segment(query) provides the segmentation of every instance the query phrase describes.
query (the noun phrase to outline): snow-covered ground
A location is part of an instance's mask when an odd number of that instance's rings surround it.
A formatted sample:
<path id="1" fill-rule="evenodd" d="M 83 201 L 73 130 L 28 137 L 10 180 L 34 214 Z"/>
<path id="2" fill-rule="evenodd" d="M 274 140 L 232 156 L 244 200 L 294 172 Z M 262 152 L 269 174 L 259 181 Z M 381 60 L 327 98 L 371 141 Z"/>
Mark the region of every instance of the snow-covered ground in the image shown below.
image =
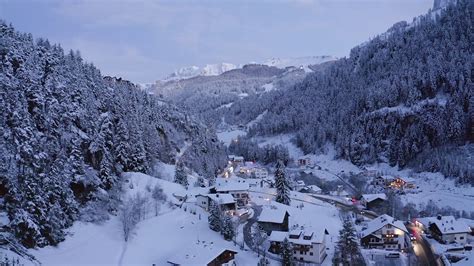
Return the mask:
<path id="1" fill-rule="evenodd" d="M 291 159 L 296 159 L 301 156 L 303 155 L 303 153 L 300 148 L 296 147 L 296 145 L 290 141 L 293 137 L 294 136 L 290 134 L 279 135 L 270 137 L 256 137 L 255 139 L 258 143 L 259 146 L 262 147 L 268 144 L 273 145 L 280 145 L 284 146 L 288 149 L 289 153 Z"/>
<path id="2" fill-rule="evenodd" d="M 70 234 L 67 239 L 56 247 L 47 247 L 32 251 L 33 255 L 45 265 L 166 265 L 168 259 L 181 252 L 185 257 L 187 248 L 191 248 L 206 243 L 207 249 L 215 248 L 231 248 L 239 252 L 236 257 L 236 262 L 240 265 L 256 265 L 257 257 L 251 252 L 241 250 L 231 242 L 224 240 L 220 234 L 212 231 L 208 227 L 207 216 L 203 214 L 192 214 L 189 209 L 173 207 L 164 203 L 157 217 L 151 212 L 148 218 L 138 224 L 136 231 L 127 244 L 124 240 L 120 222 L 118 218 L 113 216 L 103 224 L 76 222 L 70 230 Z M 130 181 L 125 184 L 125 196 L 129 196 L 135 193 L 147 193 L 147 188 L 159 183 L 170 200 L 175 200 L 172 194 L 186 191 L 183 187 L 174 183 L 138 173 L 127 173 L 126 178 Z"/>
<path id="3" fill-rule="evenodd" d="M 220 141 L 224 142 L 225 145 L 229 145 L 230 144 L 232 140 L 237 139 L 238 136 L 243 136 L 247 134 L 247 132 L 243 130 L 231 130 L 229 131 L 217 132 L 217 136 Z"/>
<path id="4" fill-rule="evenodd" d="M 415 173 L 409 169 L 398 170 L 398 167 L 392 167 L 386 164 L 378 164 L 366 168 L 368 169 L 377 171 L 384 174 L 388 174 L 393 176 L 408 177 L 412 177 L 415 183 L 419 188 L 417 193 L 408 193 L 404 195 L 400 195 L 404 203 L 412 202 L 418 205 L 428 203 L 428 201 L 433 200 L 438 207 L 445 207 L 449 206 L 460 211 L 464 210 L 470 212 L 474 211 L 474 189 L 468 185 L 462 186 L 456 185 L 453 179 L 446 178 L 440 173 L 431 173 L 429 172 Z"/>

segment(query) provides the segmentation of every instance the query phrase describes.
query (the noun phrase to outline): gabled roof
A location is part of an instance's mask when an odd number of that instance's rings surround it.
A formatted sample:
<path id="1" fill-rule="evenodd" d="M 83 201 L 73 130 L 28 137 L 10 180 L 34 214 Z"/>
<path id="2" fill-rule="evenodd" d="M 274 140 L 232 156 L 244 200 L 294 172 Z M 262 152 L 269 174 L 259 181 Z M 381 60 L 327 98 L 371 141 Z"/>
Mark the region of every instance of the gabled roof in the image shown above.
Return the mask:
<path id="1" fill-rule="evenodd" d="M 268 238 L 269 241 L 278 242 L 283 242 L 285 238 L 288 238 L 288 232 L 282 231 L 272 231 L 269 237 Z"/>
<path id="2" fill-rule="evenodd" d="M 239 253 L 232 249 L 215 246 L 211 244 L 195 244 L 179 250 L 176 254 L 166 261 L 169 263 L 176 265 L 206 265 L 212 261 L 224 252 L 227 251 L 233 252 L 235 254 Z"/>
<path id="3" fill-rule="evenodd" d="M 418 219 L 426 226 L 429 226 L 429 224 L 435 224 L 438 229 L 440 230 L 441 234 L 449 234 L 464 233 L 468 233 L 471 231 L 469 227 L 464 221 L 460 220 L 456 220 L 454 216 L 440 216 L 436 217 L 427 217 Z"/>
<path id="4" fill-rule="evenodd" d="M 394 218 L 388 215 L 384 214 L 374 219 L 367 224 L 367 228 L 366 229 L 362 231 L 362 237 L 365 237 L 371 234 L 389 224 L 407 233 L 408 233 L 408 231 L 402 221 L 397 220 Z"/>
<path id="5" fill-rule="evenodd" d="M 258 222 L 262 222 L 279 223 L 283 223 L 285 217 L 288 212 L 286 210 L 282 209 L 272 209 L 264 208 L 258 219 Z"/>
<path id="6" fill-rule="evenodd" d="M 235 203 L 235 200 L 233 196 L 229 194 L 224 194 L 218 193 L 216 194 L 208 194 L 207 196 L 213 201 L 219 204 L 226 204 Z"/>
<path id="7" fill-rule="evenodd" d="M 313 232 L 298 230 L 290 232 L 274 231 L 273 230 L 269 237 L 269 241 L 278 242 L 283 242 L 286 237 L 290 243 L 301 245 L 310 245 L 314 243 L 322 243 L 324 240 L 324 232 L 322 232 L 318 234 Z M 290 238 L 290 235 L 296 235 L 299 237 L 297 238 Z M 304 239 L 306 235 L 307 239 Z"/>
<path id="8" fill-rule="evenodd" d="M 385 193 L 379 193 L 375 194 L 363 194 L 362 197 L 366 202 L 371 202 L 377 199 L 379 199 L 386 200 L 387 198 Z"/>

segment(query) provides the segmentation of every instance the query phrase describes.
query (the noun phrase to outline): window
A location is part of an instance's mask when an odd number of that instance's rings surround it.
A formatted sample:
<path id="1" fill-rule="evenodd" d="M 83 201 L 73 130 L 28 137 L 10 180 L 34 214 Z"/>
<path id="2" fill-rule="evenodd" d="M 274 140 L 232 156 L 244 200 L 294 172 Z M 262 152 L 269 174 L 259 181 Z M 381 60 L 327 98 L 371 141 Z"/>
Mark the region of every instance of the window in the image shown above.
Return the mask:
<path id="1" fill-rule="evenodd" d="M 310 252 L 310 255 L 313 256 L 313 252 Z"/>
<path id="2" fill-rule="evenodd" d="M 300 251 L 300 255 L 304 254 L 303 253 L 303 251 Z"/>
<path id="3" fill-rule="evenodd" d="M 303 257 L 300 257 L 300 261 L 303 261 Z"/>
<path id="4" fill-rule="evenodd" d="M 297 258 L 298 257 L 294 257 L 295 261 Z"/>
<path id="5" fill-rule="evenodd" d="M 293 251 L 295 255 L 297 252 L 296 250 Z"/>
<path id="6" fill-rule="evenodd" d="M 459 237 L 460 240 L 463 240 L 464 238 L 464 236 Z"/>

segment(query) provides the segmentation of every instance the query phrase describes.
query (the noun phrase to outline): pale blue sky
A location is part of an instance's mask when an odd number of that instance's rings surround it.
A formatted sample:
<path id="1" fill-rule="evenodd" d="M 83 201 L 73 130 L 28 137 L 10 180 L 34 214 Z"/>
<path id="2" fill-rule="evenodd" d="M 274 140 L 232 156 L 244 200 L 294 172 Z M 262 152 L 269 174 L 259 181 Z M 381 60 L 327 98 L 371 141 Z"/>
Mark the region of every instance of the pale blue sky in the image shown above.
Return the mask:
<path id="1" fill-rule="evenodd" d="M 84 58 L 100 68 L 104 74 L 120 76 L 135 82 L 151 82 L 170 73 L 175 69 L 184 66 L 224 62 L 239 64 L 268 59 L 272 57 L 293 57 L 315 55 L 347 56 L 351 48 L 384 31 L 396 22 L 403 20 L 409 21 L 431 8 L 433 0 L 326 0 L 314 1 L 306 0 L 244 1 L 230 0 L 212 1 L 92 0 L 88 1 L 78 0 L 0 0 L 0 18 L 14 25 L 18 30 L 31 33 L 36 37 L 45 37 L 67 49 L 80 50 Z"/>

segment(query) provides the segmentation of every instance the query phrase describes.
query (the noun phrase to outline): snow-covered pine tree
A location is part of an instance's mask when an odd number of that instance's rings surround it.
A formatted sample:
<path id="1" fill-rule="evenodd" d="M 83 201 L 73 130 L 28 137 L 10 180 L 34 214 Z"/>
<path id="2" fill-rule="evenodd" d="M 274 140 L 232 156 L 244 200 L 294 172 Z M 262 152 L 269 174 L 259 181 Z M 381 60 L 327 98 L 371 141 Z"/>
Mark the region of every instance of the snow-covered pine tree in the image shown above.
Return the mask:
<path id="1" fill-rule="evenodd" d="M 291 244 L 285 236 L 285 238 L 281 245 L 281 249 L 282 265 L 285 266 L 291 266 L 293 263 L 293 248 Z"/>
<path id="2" fill-rule="evenodd" d="M 222 230 L 222 213 L 219 207 L 214 201 L 210 201 L 209 208 L 209 214 L 208 218 L 209 228 L 214 231 L 219 232 L 223 231 Z"/>
<path id="3" fill-rule="evenodd" d="M 275 180 L 275 185 L 277 194 L 275 200 L 280 203 L 287 205 L 289 205 L 291 201 L 290 196 L 290 189 L 289 180 L 287 179 L 287 175 L 285 170 L 285 166 L 283 162 L 284 161 L 278 160 L 277 165 L 276 163 Z"/>
<path id="4" fill-rule="evenodd" d="M 334 264 L 353 265 L 360 265 L 357 263 L 363 263 L 362 259 L 359 252 L 358 242 L 354 227 L 349 217 L 345 217 L 343 223 L 343 227 L 339 233 L 339 239 L 337 243 L 336 249 L 336 253 L 333 259 Z"/>
<path id="5" fill-rule="evenodd" d="M 188 182 L 188 178 L 184 167 L 184 163 L 180 160 L 179 160 L 176 165 L 175 171 L 174 182 L 180 184 L 186 188 L 187 188 L 189 184 Z"/>
<path id="6" fill-rule="evenodd" d="M 221 232 L 223 235 L 225 240 L 231 240 L 234 238 L 235 234 L 235 229 L 234 224 L 231 217 L 228 215 L 223 215 L 223 219 L 222 223 L 223 225 L 222 232 Z"/>

